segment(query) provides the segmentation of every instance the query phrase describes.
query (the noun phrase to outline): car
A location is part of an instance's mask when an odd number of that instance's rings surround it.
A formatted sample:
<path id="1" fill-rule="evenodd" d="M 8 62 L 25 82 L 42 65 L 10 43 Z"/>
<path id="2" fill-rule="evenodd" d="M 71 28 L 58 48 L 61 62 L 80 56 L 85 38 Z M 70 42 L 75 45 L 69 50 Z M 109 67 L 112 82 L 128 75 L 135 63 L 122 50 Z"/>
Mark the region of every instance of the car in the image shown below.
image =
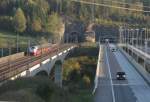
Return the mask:
<path id="1" fill-rule="evenodd" d="M 118 50 L 116 48 L 112 48 L 111 50 L 112 52 L 116 52 Z"/>
<path id="2" fill-rule="evenodd" d="M 109 47 L 112 52 L 116 52 L 117 51 L 117 47 L 113 44 L 109 44 Z"/>
<path id="3" fill-rule="evenodd" d="M 116 79 L 119 80 L 125 80 L 126 78 L 126 73 L 124 72 L 117 72 L 116 75 Z"/>

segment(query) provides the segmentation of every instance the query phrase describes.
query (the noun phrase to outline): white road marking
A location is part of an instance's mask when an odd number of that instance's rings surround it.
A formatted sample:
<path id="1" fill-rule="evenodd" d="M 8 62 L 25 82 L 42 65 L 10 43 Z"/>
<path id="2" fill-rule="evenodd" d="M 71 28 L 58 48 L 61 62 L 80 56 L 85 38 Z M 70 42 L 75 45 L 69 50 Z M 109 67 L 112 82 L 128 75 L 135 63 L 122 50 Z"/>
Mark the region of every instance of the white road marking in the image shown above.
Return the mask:
<path id="1" fill-rule="evenodd" d="M 144 86 L 141 84 L 111 84 L 114 86 Z M 97 86 L 110 86 L 107 84 L 100 84 Z"/>
<path id="2" fill-rule="evenodd" d="M 122 53 L 118 51 L 119 52 L 115 53 L 116 58 L 118 62 L 122 68 L 122 69 L 127 75 L 127 79 L 129 84 L 131 84 L 130 88 L 131 88 L 133 92 L 135 97 L 137 98 L 138 102 L 150 102 L 150 88 L 149 86 L 141 76 L 135 69 L 131 63 L 126 59 L 124 55 L 122 55 Z M 132 84 L 136 84 L 136 86 L 132 86 Z"/>
<path id="3" fill-rule="evenodd" d="M 113 84 L 113 86 L 141 86 L 143 84 Z"/>
<path id="4" fill-rule="evenodd" d="M 108 53 L 107 55 L 108 51 L 107 53 L 107 48 L 105 48 L 106 52 L 106 61 L 108 68 L 109 72 L 109 76 L 111 85 L 111 91 L 112 89 L 111 93 L 112 91 L 113 102 L 116 102 L 115 99 L 114 91 L 112 79 L 111 75 L 110 66 L 108 59 Z"/>

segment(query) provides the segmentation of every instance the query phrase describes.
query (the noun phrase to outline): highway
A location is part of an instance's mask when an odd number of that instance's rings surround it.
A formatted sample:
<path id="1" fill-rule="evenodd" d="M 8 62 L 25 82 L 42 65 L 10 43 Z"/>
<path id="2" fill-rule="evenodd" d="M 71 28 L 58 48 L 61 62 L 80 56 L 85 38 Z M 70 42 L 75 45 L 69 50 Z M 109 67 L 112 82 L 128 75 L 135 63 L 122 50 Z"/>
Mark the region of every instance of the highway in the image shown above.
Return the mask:
<path id="1" fill-rule="evenodd" d="M 104 46 L 104 51 L 102 63 L 99 67 L 100 69 L 99 76 L 99 80 L 98 87 L 95 93 L 94 102 L 149 102 L 150 100 L 150 88 L 143 78 L 140 75 L 128 61 L 122 54 L 120 51 L 112 52 L 107 45 Z M 126 74 L 127 80 L 116 80 L 116 72 L 118 71 L 124 71 Z"/>

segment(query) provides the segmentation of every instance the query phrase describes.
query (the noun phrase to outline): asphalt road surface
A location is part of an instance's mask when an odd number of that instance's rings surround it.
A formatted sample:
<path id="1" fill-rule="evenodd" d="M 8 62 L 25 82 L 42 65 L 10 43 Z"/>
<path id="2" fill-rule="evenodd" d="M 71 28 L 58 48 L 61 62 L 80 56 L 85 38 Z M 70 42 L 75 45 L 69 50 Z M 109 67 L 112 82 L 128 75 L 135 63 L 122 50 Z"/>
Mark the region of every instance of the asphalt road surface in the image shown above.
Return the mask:
<path id="1" fill-rule="evenodd" d="M 112 52 L 110 50 L 108 46 L 106 44 L 104 48 L 105 49 L 103 58 L 103 62 L 100 66 L 99 80 L 98 87 L 95 93 L 94 102 L 150 102 L 150 88 L 144 80 L 140 75 L 128 61 L 121 53 L 120 51 Z M 124 71 L 127 75 L 127 80 L 116 80 L 116 72 L 118 71 Z"/>

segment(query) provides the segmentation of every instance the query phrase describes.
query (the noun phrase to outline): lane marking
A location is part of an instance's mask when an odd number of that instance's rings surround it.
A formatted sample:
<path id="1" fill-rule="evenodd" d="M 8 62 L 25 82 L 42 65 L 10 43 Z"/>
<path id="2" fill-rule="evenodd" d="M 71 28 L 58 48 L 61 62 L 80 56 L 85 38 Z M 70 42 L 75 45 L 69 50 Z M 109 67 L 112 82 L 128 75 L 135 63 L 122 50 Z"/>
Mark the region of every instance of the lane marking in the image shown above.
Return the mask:
<path id="1" fill-rule="evenodd" d="M 106 47 L 105 46 L 106 54 L 106 61 L 108 68 L 109 72 L 109 76 L 111 85 L 111 91 L 112 89 L 111 93 L 112 91 L 113 102 L 116 102 L 115 99 L 114 91 L 112 79 L 111 75 L 110 66 L 108 59 L 108 53 L 107 55 L 108 52 Z"/>
<path id="2" fill-rule="evenodd" d="M 144 86 L 141 84 L 111 84 L 114 86 Z M 100 84 L 97 86 L 109 86 L 111 85 L 105 84 Z"/>
<path id="3" fill-rule="evenodd" d="M 138 86 L 143 84 L 113 84 L 113 86 Z"/>

